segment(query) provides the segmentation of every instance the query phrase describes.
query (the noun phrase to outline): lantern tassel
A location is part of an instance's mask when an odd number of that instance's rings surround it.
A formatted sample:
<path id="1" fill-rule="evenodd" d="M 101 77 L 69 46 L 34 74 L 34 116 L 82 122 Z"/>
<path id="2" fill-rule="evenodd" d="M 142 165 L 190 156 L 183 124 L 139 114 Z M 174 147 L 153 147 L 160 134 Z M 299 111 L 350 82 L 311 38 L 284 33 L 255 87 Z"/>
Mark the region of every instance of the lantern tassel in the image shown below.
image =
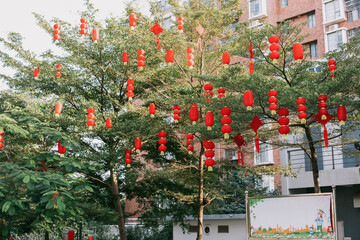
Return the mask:
<path id="1" fill-rule="evenodd" d="M 260 153 L 260 147 L 259 138 L 256 132 L 255 140 L 255 144 L 257 153 Z"/>
<path id="2" fill-rule="evenodd" d="M 340 126 L 344 126 L 345 125 L 345 121 L 340 121 Z"/>
<path id="3" fill-rule="evenodd" d="M 254 72 L 254 64 L 252 60 L 250 60 L 249 63 L 249 68 L 250 74 L 253 74 Z"/>
<path id="4" fill-rule="evenodd" d="M 326 126 L 324 123 L 323 127 L 324 125 L 324 130 L 323 132 L 325 144 L 326 149 L 328 146 L 328 135 Z"/>
<path id="5" fill-rule="evenodd" d="M 197 42 L 197 49 L 198 47 L 201 51 L 202 50 L 201 41 L 201 36 L 199 35 Z"/>
<path id="6" fill-rule="evenodd" d="M 241 149 L 239 147 L 238 152 L 238 165 L 240 165 L 244 166 L 243 153 Z"/>
<path id="7" fill-rule="evenodd" d="M 161 50 L 161 48 L 159 40 L 159 36 L 157 35 L 156 34 L 157 42 L 157 46 L 158 50 Z"/>
<path id="8" fill-rule="evenodd" d="M 129 164 L 127 164 L 126 167 L 129 168 L 132 166 Z"/>
<path id="9" fill-rule="evenodd" d="M 208 171 L 213 171 L 213 167 L 211 166 L 209 166 L 208 169 Z"/>

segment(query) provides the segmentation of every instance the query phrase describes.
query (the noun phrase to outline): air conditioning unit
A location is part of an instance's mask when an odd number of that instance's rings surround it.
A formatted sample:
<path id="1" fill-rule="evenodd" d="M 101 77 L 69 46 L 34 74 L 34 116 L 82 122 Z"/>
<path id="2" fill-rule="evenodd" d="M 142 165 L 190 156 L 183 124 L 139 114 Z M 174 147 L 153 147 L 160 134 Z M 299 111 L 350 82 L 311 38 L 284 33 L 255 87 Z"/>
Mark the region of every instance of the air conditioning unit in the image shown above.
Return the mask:
<path id="1" fill-rule="evenodd" d="M 337 30 L 339 26 L 337 25 L 339 24 L 336 24 L 329 26 L 329 31 L 333 31 Z"/>

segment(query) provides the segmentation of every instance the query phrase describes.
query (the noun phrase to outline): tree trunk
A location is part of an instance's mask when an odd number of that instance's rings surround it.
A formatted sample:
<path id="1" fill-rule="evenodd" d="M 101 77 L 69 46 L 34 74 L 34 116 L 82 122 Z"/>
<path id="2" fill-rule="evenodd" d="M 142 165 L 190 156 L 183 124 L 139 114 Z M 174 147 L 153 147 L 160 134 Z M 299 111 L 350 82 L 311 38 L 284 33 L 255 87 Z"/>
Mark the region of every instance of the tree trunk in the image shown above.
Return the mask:
<path id="1" fill-rule="evenodd" d="M 121 205 L 120 196 L 118 183 L 115 172 L 115 169 L 111 169 L 111 182 L 112 186 L 111 189 L 113 196 L 115 209 L 118 214 L 118 219 L 117 221 L 121 240 L 127 240 L 124 217 L 123 210 Z"/>
<path id="2" fill-rule="evenodd" d="M 314 142 L 313 143 L 313 138 L 309 126 L 305 125 L 305 131 L 307 139 L 309 143 L 310 152 L 311 158 L 310 157 L 312 169 L 313 175 L 314 189 L 315 193 L 319 193 L 321 192 L 320 188 L 319 173 L 317 157 L 317 155 Z"/>
<path id="3" fill-rule="evenodd" d="M 47 230 L 45 233 L 45 240 L 50 240 L 49 233 Z"/>
<path id="4" fill-rule="evenodd" d="M 199 162 L 199 189 L 198 202 L 199 206 L 198 213 L 198 221 L 197 240 L 202 240 L 203 226 L 203 214 L 204 206 L 203 201 L 204 197 L 203 192 L 203 170 L 204 172 L 203 165 L 204 161 L 203 160 L 203 148 L 201 151 Z"/>

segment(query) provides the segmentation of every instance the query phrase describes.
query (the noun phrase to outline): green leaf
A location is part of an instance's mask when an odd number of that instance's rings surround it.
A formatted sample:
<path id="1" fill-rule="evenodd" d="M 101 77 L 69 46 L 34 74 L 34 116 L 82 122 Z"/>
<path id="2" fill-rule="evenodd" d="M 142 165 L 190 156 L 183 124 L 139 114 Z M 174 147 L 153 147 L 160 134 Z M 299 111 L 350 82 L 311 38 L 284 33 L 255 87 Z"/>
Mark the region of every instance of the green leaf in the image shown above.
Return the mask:
<path id="1" fill-rule="evenodd" d="M 57 191 L 51 191 L 44 193 L 43 196 L 50 195 L 56 192 Z"/>
<path id="2" fill-rule="evenodd" d="M 51 155 L 47 155 L 46 158 L 46 160 L 50 162 L 53 161 L 53 157 Z"/>
<path id="3" fill-rule="evenodd" d="M 34 160 L 30 160 L 30 164 L 34 166 L 35 166 L 35 161 Z"/>
<path id="4" fill-rule="evenodd" d="M 1 191 L 0 193 L 0 197 L 5 197 L 5 196 Z"/>
<path id="5" fill-rule="evenodd" d="M 23 182 L 25 183 L 29 183 L 30 179 L 30 177 L 31 176 L 27 175 L 23 178 Z"/>
<path id="6" fill-rule="evenodd" d="M 10 207 L 8 212 L 10 216 L 13 216 L 15 213 L 15 208 L 12 206 Z"/>
<path id="7" fill-rule="evenodd" d="M 2 207 L 2 212 L 7 212 L 12 203 L 13 202 L 7 201 L 6 201 Z"/>
<path id="8" fill-rule="evenodd" d="M 50 209 L 54 208 L 54 205 L 52 201 L 48 201 L 48 203 L 46 205 L 46 209 Z"/>
<path id="9" fill-rule="evenodd" d="M 66 165 L 65 169 L 66 167 L 66 171 L 71 172 L 73 169 L 71 165 Z"/>
<path id="10" fill-rule="evenodd" d="M 61 198 L 58 198 L 57 200 L 57 204 L 60 211 L 64 211 L 66 207 L 66 206 L 63 202 Z"/>
<path id="11" fill-rule="evenodd" d="M 50 186 L 50 181 L 48 180 L 44 180 L 43 183 L 45 185 Z"/>
<path id="12" fill-rule="evenodd" d="M 91 192 L 93 192 L 93 189 L 89 186 L 85 186 L 85 189 Z"/>

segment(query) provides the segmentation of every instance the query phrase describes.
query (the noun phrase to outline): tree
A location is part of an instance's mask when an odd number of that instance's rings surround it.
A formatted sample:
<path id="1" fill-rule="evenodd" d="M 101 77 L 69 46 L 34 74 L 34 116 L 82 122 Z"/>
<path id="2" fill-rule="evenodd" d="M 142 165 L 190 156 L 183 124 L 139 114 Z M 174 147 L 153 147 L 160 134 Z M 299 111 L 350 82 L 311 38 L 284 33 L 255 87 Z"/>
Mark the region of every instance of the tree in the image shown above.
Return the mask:
<path id="1" fill-rule="evenodd" d="M 330 144 L 336 144 L 336 140 L 350 132 L 359 125 L 357 115 L 360 103 L 358 99 L 359 79 L 358 75 L 359 63 L 359 38 L 353 38 L 348 44 L 344 44 L 338 51 L 330 52 L 324 55 L 325 60 L 335 59 L 337 63 L 337 69 L 333 78 L 329 76 L 327 61 L 320 60 L 316 61 L 309 61 L 305 53 L 306 60 L 297 62 L 293 59 L 292 50 L 294 43 L 303 41 L 305 36 L 301 34 L 303 23 L 297 24 L 287 21 L 275 26 L 264 23 L 263 27 L 255 30 L 246 27 L 247 22 L 238 26 L 239 36 L 235 41 L 238 48 L 232 54 L 248 59 L 250 55 L 248 47 L 251 40 L 254 49 L 255 63 L 255 74 L 248 74 L 248 60 L 241 61 L 244 65 L 240 64 L 232 67 L 224 74 L 219 82 L 227 88 L 234 90 L 233 101 L 243 102 L 243 93 L 247 90 L 253 91 L 255 107 L 253 112 L 247 113 L 243 104 L 233 110 L 242 114 L 236 115 L 234 121 L 250 122 L 255 112 L 265 123 L 265 127 L 260 128 L 260 141 L 280 146 L 301 148 L 311 162 L 315 192 L 320 193 L 318 162 L 316 147 L 322 146 L 324 139 L 322 134 L 317 134 L 313 129 L 322 126 L 313 118 L 319 111 L 318 107 L 320 94 L 325 94 L 328 98 L 327 102 L 329 113 L 336 117 L 336 108 L 340 105 L 346 106 L 350 123 L 343 127 L 334 127 L 329 132 Z M 290 112 L 290 127 L 293 138 L 289 141 L 278 136 L 278 123 L 279 116 L 270 114 L 267 92 L 274 88 L 278 93 L 279 107 L 287 108 Z M 271 35 L 278 36 L 280 48 L 279 52 L 281 56 L 278 62 L 274 62 L 269 58 L 267 41 Z M 307 114 L 306 123 L 301 123 L 297 116 L 297 106 L 296 101 L 300 96 L 306 99 Z M 309 71 L 310 68 L 321 68 L 320 72 Z M 347 144 L 342 137 L 342 144 Z"/>

